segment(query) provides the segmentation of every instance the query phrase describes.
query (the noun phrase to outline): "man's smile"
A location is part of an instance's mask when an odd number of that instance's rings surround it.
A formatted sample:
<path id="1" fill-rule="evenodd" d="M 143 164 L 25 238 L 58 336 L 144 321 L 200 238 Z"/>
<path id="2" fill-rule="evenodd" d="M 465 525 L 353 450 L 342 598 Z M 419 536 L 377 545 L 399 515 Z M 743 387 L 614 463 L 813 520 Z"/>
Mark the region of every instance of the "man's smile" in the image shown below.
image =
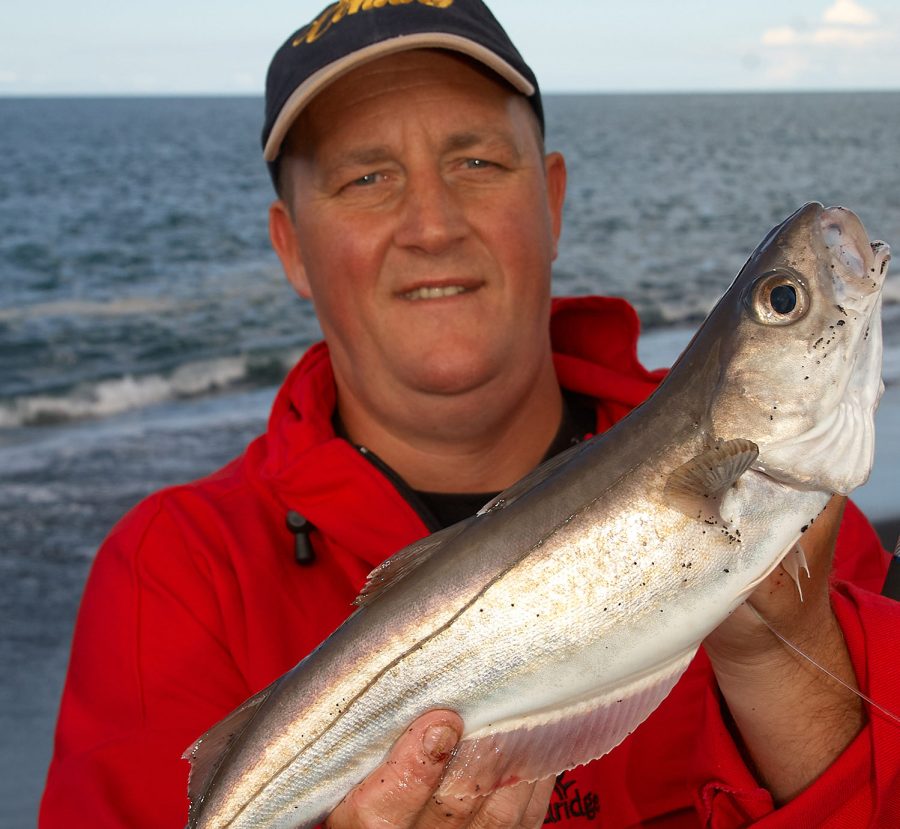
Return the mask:
<path id="1" fill-rule="evenodd" d="M 478 284 L 470 285 L 454 284 L 449 284 L 445 285 L 424 285 L 402 292 L 401 295 L 404 299 L 415 301 L 427 299 L 430 300 L 451 297 L 476 290 L 482 285 Z"/>

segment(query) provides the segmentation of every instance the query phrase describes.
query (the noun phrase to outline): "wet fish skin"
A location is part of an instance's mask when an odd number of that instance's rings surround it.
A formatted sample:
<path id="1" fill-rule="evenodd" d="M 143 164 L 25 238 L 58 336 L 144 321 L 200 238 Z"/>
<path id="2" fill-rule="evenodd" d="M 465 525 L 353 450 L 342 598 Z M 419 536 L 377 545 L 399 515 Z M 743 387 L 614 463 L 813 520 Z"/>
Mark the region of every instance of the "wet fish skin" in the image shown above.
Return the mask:
<path id="1" fill-rule="evenodd" d="M 871 465 L 874 408 L 880 394 L 880 291 L 889 254 L 885 245 L 873 246 L 852 213 L 811 203 L 769 233 L 705 322 L 655 395 L 610 431 L 565 453 L 495 499 L 479 515 L 409 547 L 377 570 L 358 610 L 318 650 L 192 746 L 191 827 L 285 827 L 313 825 L 380 761 L 413 718 L 436 707 L 457 710 L 465 721 L 465 734 L 442 785 L 446 794 L 465 794 L 561 771 L 607 752 L 637 726 L 669 692 L 704 637 L 774 568 L 835 492 L 847 492 L 864 480 Z M 689 475 L 705 464 L 718 471 L 741 470 L 723 492 L 694 500 Z M 792 288 L 802 310 L 772 317 L 772 290 L 786 308 Z"/>

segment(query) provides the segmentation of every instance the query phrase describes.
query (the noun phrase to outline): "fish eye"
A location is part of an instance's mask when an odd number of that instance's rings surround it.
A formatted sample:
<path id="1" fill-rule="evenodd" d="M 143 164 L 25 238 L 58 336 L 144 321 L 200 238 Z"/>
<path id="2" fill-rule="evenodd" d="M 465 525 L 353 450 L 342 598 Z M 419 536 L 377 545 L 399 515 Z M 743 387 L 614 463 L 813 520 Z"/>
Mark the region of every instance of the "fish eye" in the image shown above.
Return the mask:
<path id="1" fill-rule="evenodd" d="M 808 294 L 802 281 L 792 273 L 779 271 L 765 274 L 756 281 L 750 293 L 750 308 L 761 323 L 772 325 L 785 325 L 793 323 L 805 316 L 808 306 Z"/>
<path id="2" fill-rule="evenodd" d="M 793 311 L 797 304 L 797 296 L 796 289 L 791 285 L 777 285 L 770 290 L 769 300 L 772 307 L 775 312 L 782 315 L 788 314 Z"/>

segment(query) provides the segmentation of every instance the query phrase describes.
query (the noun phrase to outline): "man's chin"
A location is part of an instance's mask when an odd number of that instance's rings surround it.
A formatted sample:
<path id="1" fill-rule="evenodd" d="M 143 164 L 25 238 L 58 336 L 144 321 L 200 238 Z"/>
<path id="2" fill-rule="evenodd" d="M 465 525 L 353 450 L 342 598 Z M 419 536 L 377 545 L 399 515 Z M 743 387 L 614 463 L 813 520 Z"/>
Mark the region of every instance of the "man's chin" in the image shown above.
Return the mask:
<path id="1" fill-rule="evenodd" d="M 458 350 L 438 356 L 433 355 L 414 362 L 407 359 L 401 373 L 408 387 L 421 393 L 451 397 L 464 395 L 486 389 L 495 384 L 502 372 L 502 367 L 486 359 L 483 352 L 466 355 Z"/>

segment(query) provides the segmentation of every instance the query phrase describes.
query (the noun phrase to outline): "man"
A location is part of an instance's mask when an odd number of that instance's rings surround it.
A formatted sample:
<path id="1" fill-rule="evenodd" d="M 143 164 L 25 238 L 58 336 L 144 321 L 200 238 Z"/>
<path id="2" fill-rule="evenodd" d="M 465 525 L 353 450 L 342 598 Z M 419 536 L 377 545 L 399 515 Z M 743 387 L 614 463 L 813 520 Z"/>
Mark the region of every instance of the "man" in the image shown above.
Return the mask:
<path id="1" fill-rule="evenodd" d="M 176 758 L 200 733 L 298 661 L 343 620 L 369 569 L 406 544 L 477 509 L 488 498 L 585 433 L 605 429 L 650 393 L 658 378 L 635 360 L 636 317 L 624 302 L 597 298 L 550 303 L 550 275 L 561 224 L 566 169 L 559 154 L 543 154 L 542 112 L 536 79 L 479 0 L 401 0 L 393 4 L 346 0 L 328 7 L 277 52 L 269 72 L 264 147 L 280 196 L 270 210 L 271 238 L 291 285 L 314 303 L 327 342 L 313 347 L 288 377 L 275 403 L 267 432 L 230 465 L 203 481 L 154 495 L 124 518 L 98 554 L 80 615 L 42 816 L 42 826 L 181 826 L 186 818 L 186 765 Z M 713 635 L 675 690 L 639 731 L 605 758 L 561 777 L 507 788 L 476 800 L 440 802 L 431 796 L 463 725 L 453 712 L 431 712 L 413 724 L 383 765 L 347 797 L 328 819 L 331 826 L 536 826 L 542 823 L 677 826 L 879 825 L 897 804 L 898 742 L 884 721 L 868 718 L 857 698 L 800 662 L 751 617 L 738 612 Z M 776 575 L 758 590 L 753 600 L 780 629 L 853 685 L 860 679 L 876 697 L 896 698 L 886 666 L 897 608 L 862 589 L 883 580 L 886 560 L 859 511 L 836 499 L 807 536 L 812 578 L 804 604 Z M 835 575 L 857 582 L 829 592 L 829 573 L 840 524 Z"/>

